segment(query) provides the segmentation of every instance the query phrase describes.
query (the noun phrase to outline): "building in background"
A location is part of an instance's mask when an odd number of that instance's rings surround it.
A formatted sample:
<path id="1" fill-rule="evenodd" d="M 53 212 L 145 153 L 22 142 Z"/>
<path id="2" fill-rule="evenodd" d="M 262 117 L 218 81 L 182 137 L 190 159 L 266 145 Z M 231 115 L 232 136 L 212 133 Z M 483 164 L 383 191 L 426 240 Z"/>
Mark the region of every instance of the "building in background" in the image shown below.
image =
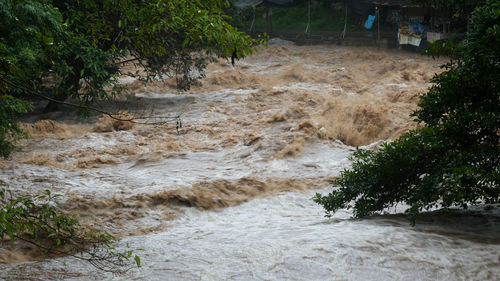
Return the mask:
<path id="1" fill-rule="evenodd" d="M 397 42 L 399 46 L 406 45 L 411 45 L 420 48 L 425 48 L 429 42 L 448 38 L 453 34 L 459 35 L 466 32 L 468 18 L 473 9 L 472 5 L 466 6 L 450 5 L 446 7 L 422 6 L 416 3 L 418 1 L 408 0 L 366 0 L 367 3 L 373 5 L 379 9 L 381 24 L 385 25 L 389 24 L 397 27 Z"/>
<path id="2" fill-rule="evenodd" d="M 249 18 L 242 29 L 250 33 L 257 32 L 266 32 L 272 36 L 294 41 L 300 44 L 335 43 L 346 45 L 373 45 L 389 47 L 401 47 L 406 49 L 417 50 L 425 48 L 429 41 L 442 40 L 448 38 L 450 34 L 465 33 L 467 26 L 467 20 L 472 8 L 466 9 L 457 6 L 441 7 L 422 7 L 412 0 L 233 0 L 233 5 L 242 10 L 251 10 Z M 319 21 L 336 23 L 329 25 L 317 25 Z M 421 3 L 427 0 L 416 0 Z M 326 10 L 331 11 L 329 15 Z"/>

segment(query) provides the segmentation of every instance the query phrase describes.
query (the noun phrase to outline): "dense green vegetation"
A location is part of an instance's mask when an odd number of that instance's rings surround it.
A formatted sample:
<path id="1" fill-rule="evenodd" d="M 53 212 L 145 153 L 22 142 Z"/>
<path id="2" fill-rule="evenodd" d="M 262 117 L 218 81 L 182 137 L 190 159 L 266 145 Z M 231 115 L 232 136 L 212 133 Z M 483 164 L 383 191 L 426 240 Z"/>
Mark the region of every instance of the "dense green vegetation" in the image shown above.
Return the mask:
<path id="1" fill-rule="evenodd" d="M 0 155 L 7 158 L 12 151 L 16 140 L 25 135 L 15 120 L 18 115 L 26 113 L 32 109 L 31 102 L 35 99 L 43 99 L 51 101 L 45 111 L 53 111 L 69 97 L 72 105 L 84 111 L 96 101 L 111 98 L 118 91 L 117 78 L 120 74 L 120 66 L 125 62 L 133 62 L 145 70 L 146 75 L 140 78 L 147 80 L 168 76 L 176 78 L 180 89 L 187 89 L 195 80 L 204 76 L 204 70 L 208 62 L 215 57 L 227 57 L 232 55 L 240 58 L 250 53 L 258 42 L 243 34 L 229 24 L 222 10 L 230 3 L 218 0 L 178 0 L 174 1 L 126 0 L 0 0 Z M 61 212 L 50 193 L 37 197 L 6 196 L 12 188 L 0 190 L 0 238 L 20 239 L 36 245 L 50 254 L 66 254 L 87 260 L 99 268 L 117 272 L 132 253 L 116 253 L 112 247 L 113 237 L 106 233 L 85 230 L 76 219 Z M 139 266 L 141 261 L 136 257 L 135 262 Z"/>
<path id="2" fill-rule="evenodd" d="M 401 202 L 409 205 L 407 212 L 413 222 L 419 212 L 428 208 L 458 206 L 465 208 L 470 204 L 500 202 L 500 22 L 500 3 L 496 1 L 488 1 L 486 5 L 475 10 L 470 20 L 470 28 L 465 41 L 448 54 L 452 55 L 451 61 L 443 67 L 447 70 L 431 79 L 435 84 L 424 94 L 420 97 L 419 107 L 413 114 L 417 122 L 423 123 L 422 128 L 408 132 L 394 142 L 384 144 L 379 151 L 358 150 L 353 156 L 353 167 L 344 171 L 334 183 L 340 187 L 324 197 L 318 193 L 314 200 L 323 206 L 329 215 L 341 208 L 352 208 L 355 217 L 367 216 Z"/>

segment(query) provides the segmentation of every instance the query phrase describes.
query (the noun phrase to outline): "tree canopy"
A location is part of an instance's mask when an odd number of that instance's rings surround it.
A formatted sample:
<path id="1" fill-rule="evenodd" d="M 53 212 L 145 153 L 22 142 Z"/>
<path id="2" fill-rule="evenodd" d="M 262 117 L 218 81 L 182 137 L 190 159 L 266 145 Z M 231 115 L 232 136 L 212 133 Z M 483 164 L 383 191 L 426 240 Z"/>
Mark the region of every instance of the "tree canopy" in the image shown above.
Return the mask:
<path id="1" fill-rule="evenodd" d="M 16 121 L 16 117 L 31 110 L 33 98 L 50 100 L 48 112 L 69 97 L 74 104 L 85 110 L 96 100 L 111 98 L 118 89 L 117 81 L 122 63 L 133 62 L 145 71 L 141 79 L 149 80 L 158 77 L 176 77 L 180 89 L 188 89 L 193 81 L 204 76 L 204 70 L 208 62 L 215 57 L 227 57 L 232 55 L 240 58 L 252 52 L 255 45 L 260 42 L 240 32 L 229 24 L 222 10 L 229 2 L 217 0 L 153 0 L 0 0 L 0 156 L 6 157 L 12 152 L 16 140 L 25 135 Z M 82 227 L 76 219 L 61 212 L 53 195 L 49 192 L 40 196 L 16 197 L 9 193 L 12 189 L 0 188 L 0 237 L 26 241 L 39 247 L 49 254 L 68 255 L 89 261 L 98 268 L 119 273 L 132 257 L 132 251 L 118 252 L 113 247 L 114 238 L 107 233 Z M 139 256 L 134 256 L 135 265 L 140 266 Z M 0 186 L 9 186 L 0 180 Z"/>
<path id="2" fill-rule="evenodd" d="M 122 63 L 132 61 L 144 69 L 146 75 L 140 78 L 148 80 L 158 77 L 176 77 L 180 89 L 189 89 L 193 81 L 204 76 L 204 69 L 212 57 L 227 57 L 234 53 L 239 58 L 251 53 L 254 46 L 259 42 L 240 32 L 229 24 L 222 10 L 229 2 L 217 0 L 200 1 L 194 0 L 162 1 L 140 0 L 78 0 L 74 1 L 56 0 L 0 0 L 0 101 L 0 154 L 6 157 L 12 149 L 16 137 L 22 136 L 21 131 L 14 121 L 14 116 L 30 110 L 29 101 L 35 96 L 53 99 L 45 111 L 51 111 L 55 109 L 58 102 L 70 97 L 85 107 L 97 100 L 109 98 L 118 90 L 117 81 Z M 113 88 L 111 92 L 104 89 Z"/>
<path id="3" fill-rule="evenodd" d="M 379 151 L 358 150 L 354 155 L 352 168 L 344 171 L 334 183 L 340 187 L 327 195 L 317 194 L 314 200 L 324 206 L 328 216 L 340 208 L 353 208 L 355 218 L 367 216 L 401 202 L 409 206 L 407 211 L 412 222 L 420 211 L 434 207 L 460 206 L 466 208 L 469 204 L 498 202 L 500 198 L 500 12 L 500 3 L 496 1 L 488 1 L 484 6 L 475 10 L 470 20 L 470 29 L 465 40 L 452 54 L 451 61 L 443 66 L 446 70 L 432 78 L 434 85 L 420 97 L 419 107 L 413 114 L 417 122 L 421 122 L 424 126 L 405 134 L 395 141 L 383 145 Z"/>

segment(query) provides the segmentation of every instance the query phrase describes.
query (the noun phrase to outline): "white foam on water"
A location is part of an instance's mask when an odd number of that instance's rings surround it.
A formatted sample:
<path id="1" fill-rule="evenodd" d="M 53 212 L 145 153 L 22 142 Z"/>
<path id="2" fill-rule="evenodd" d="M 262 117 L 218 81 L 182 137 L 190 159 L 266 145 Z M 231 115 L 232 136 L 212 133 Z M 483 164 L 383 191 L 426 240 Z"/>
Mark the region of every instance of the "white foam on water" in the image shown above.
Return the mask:
<path id="1" fill-rule="evenodd" d="M 148 101 L 160 113 L 173 116 L 181 115 L 183 123 L 190 126 L 191 131 L 180 135 L 166 133 L 151 141 L 174 142 L 173 148 L 150 151 L 146 148 L 149 136 L 162 129 L 144 129 L 144 135 L 137 130 L 103 133 L 88 132 L 83 135 L 62 140 L 51 138 L 33 142 L 16 155 L 47 154 L 67 154 L 60 164 L 83 159 L 74 150 L 81 150 L 85 157 L 117 148 L 131 146 L 138 154 L 113 154 L 117 162 L 78 169 L 11 160 L 12 167 L 0 170 L 0 178 L 18 190 L 39 193 L 47 189 L 67 197 L 101 200 L 117 198 L 127 203 L 128 198 L 180 189 L 188 189 L 202 182 L 230 181 L 237 184 L 238 180 L 248 178 L 263 182 L 278 179 L 293 180 L 332 179 L 351 164 L 347 158 L 355 148 L 317 135 L 315 127 L 310 134 L 295 128 L 304 121 L 311 121 L 321 134 L 325 135 L 327 124 L 316 125 L 311 118 L 312 114 L 321 110 L 322 99 L 312 100 L 314 95 L 357 96 L 374 93 L 382 97 L 403 90 L 417 92 L 424 88 L 421 81 L 403 83 L 399 67 L 402 63 L 429 73 L 424 64 L 404 53 L 389 56 L 376 50 L 286 46 L 271 50 L 267 58 L 254 57 L 239 63 L 238 75 L 245 77 L 245 71 L 270 76 L 302 63 L 309 65 L 306 71 L 291 69 L 297 71 L 328 74 L 335 68 L 345 76 L 324 76 L 331 84 L 303 76 L 299 81 L 275 79 L 279 83 L 256 89 L 243 90 L 227 89 L 216 91 L 205 90 L 183 95 L 168 92 L 148 93 L 135 93 L 135 97 Z M 161 216 L 164 209 L 146 206 L 145 217 L 130 221 L 128 229 L 168 225 L 158 232 L 145 235 L 126 237 L 117 242 L 122 251 L 127 243 L 141 256 L 143 266 L 121 275 L 100 272 L 87 263 L 67 257 L 36 262 L 0 264 L 0 280 L 322 280 L 497 280 L 500 275 L 500 205 L 490 210 L 474 209 L 450 216 L 423 214 L 416 227 L 411 227 L 406 217 L 393 214 L 403 212 L 406 206 L 386 210 L 387 215 L 353 221 L 350 211 L 340 210 L 331 218 L 325 218 L 323 208 L 312 201 L 315 192 L 326 194 L 334 188 L 325 186 L 319 189 L 250 197 L 247 202 L 215 211 L 179 206 L 174 220 Z M 274 157 L 296 139 L 301 146 L 297 155 Z M 179 141 L 187 140 L 196 149 L 184 150 L 175 148 Z M 393 102 L 381 103 L 387 112 L 401 110 Z M 268 89 L 287 90 L 287 94 L 266 96 Z M 273 114 L 284 113 L 282 120 L 269 121 Z M 361 147 L 376 150 L 381 141 Z M 232 142 L 230 146 L 219 145 L 224 138 Z M 134 82 L 128 77 L 121 77 L 120 83 Z M 366 80 L 382 70 L 381 75 L 374 80 Z M 369 66 L 386 68 L 369 72 Z M 331 109 L 335 112 L 339 109 L 336 102 Z M 154 160 L 152 153 L 162 156 Z M 217 68 L 211 75 L 220 74 Z M 345 110 L 357 110 L 355 106 Z M 125 208 L 118 211 L 133 211 Z"/>
<path id="2" fill-rule="evenodd" d="M 82 262 L 65 258 L 46 262 L 4 266 L 5 273 L 36 265 L 41 267 L 41 271 L 48 274 L 65 262 L 72 265 L 65 268 L 66 275 L 83 271 L 83 276 L 67 280 L 86 280 L 90 279 L 113 280 L 493 280 L 500 274 L 499 259 L 500 245 L 471 240 L 455 235 L 441 234 L 446 228 L 439 225 L 431 227 L 411 227 L 406 219 L 392 217 L 364 220 L 351 220 L 349 212 L 341 210 L 331 218 L 323 218 L 323 209 L 310 200 L 315 192 L 327 193 L 330 187 L 305 193 L 288 193 L 273 197 L 253 200 L 238 206 L 216 211 L 199 211 L 195 209 L 186 209 L 184 214 L 174 221 L 168 232 L 125 238 L 122 242 L 145 250 L 138 252 L 142 259 L 142 268 L 129 271 L 125 276 L 115 276 L 94 271 L 90 266 Z"/>

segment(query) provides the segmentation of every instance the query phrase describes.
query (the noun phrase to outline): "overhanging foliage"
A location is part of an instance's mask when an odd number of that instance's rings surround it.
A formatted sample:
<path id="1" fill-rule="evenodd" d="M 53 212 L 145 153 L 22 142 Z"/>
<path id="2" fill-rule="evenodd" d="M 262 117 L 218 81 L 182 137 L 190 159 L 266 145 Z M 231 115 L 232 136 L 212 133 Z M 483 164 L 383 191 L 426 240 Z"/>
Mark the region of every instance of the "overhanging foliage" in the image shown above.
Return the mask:
<path id="1" fill-rule="evenodd" d="M 0 0 L 0 25 L 7 28 L 0 29 L 0 108 L 3 114 L 0 126 L 0 153 L 6 157 L 13 148 L 13 143 L 21 132 L 14 121 L 15 115 L 24 113 L 30 109 L 29 103 L 35 93 L 52 99 L 45 111 L 52 111 L 58 108 L 57 102 L 71 98 L 85 109 L 96 101 L 109 98 L 121 88 L 117 86 L 117 78 L 120 74 L 120 66 L 124 61 L 133 62 L 144 69 L 145 73 L 140 79 L 149 80 L 161 77 L 176 77 L 180 89 L 188 89 L 195 80 L 204 77 L 204 70 L 208 62 L 216 56 L 227 57 L 233 54 L 240 58 L 252 52 L 254 46 L 259 42 L 240 32 L 229 24 L 222 8 L 230 4 L 226 1 L 212 0 L 205 1 L 191 0 L 163 1 L 105 0 L 79 0 L 75 1 L 57 0 Z M 112 88 L 112 91 L 104 91 L 105 87 Z"/>

